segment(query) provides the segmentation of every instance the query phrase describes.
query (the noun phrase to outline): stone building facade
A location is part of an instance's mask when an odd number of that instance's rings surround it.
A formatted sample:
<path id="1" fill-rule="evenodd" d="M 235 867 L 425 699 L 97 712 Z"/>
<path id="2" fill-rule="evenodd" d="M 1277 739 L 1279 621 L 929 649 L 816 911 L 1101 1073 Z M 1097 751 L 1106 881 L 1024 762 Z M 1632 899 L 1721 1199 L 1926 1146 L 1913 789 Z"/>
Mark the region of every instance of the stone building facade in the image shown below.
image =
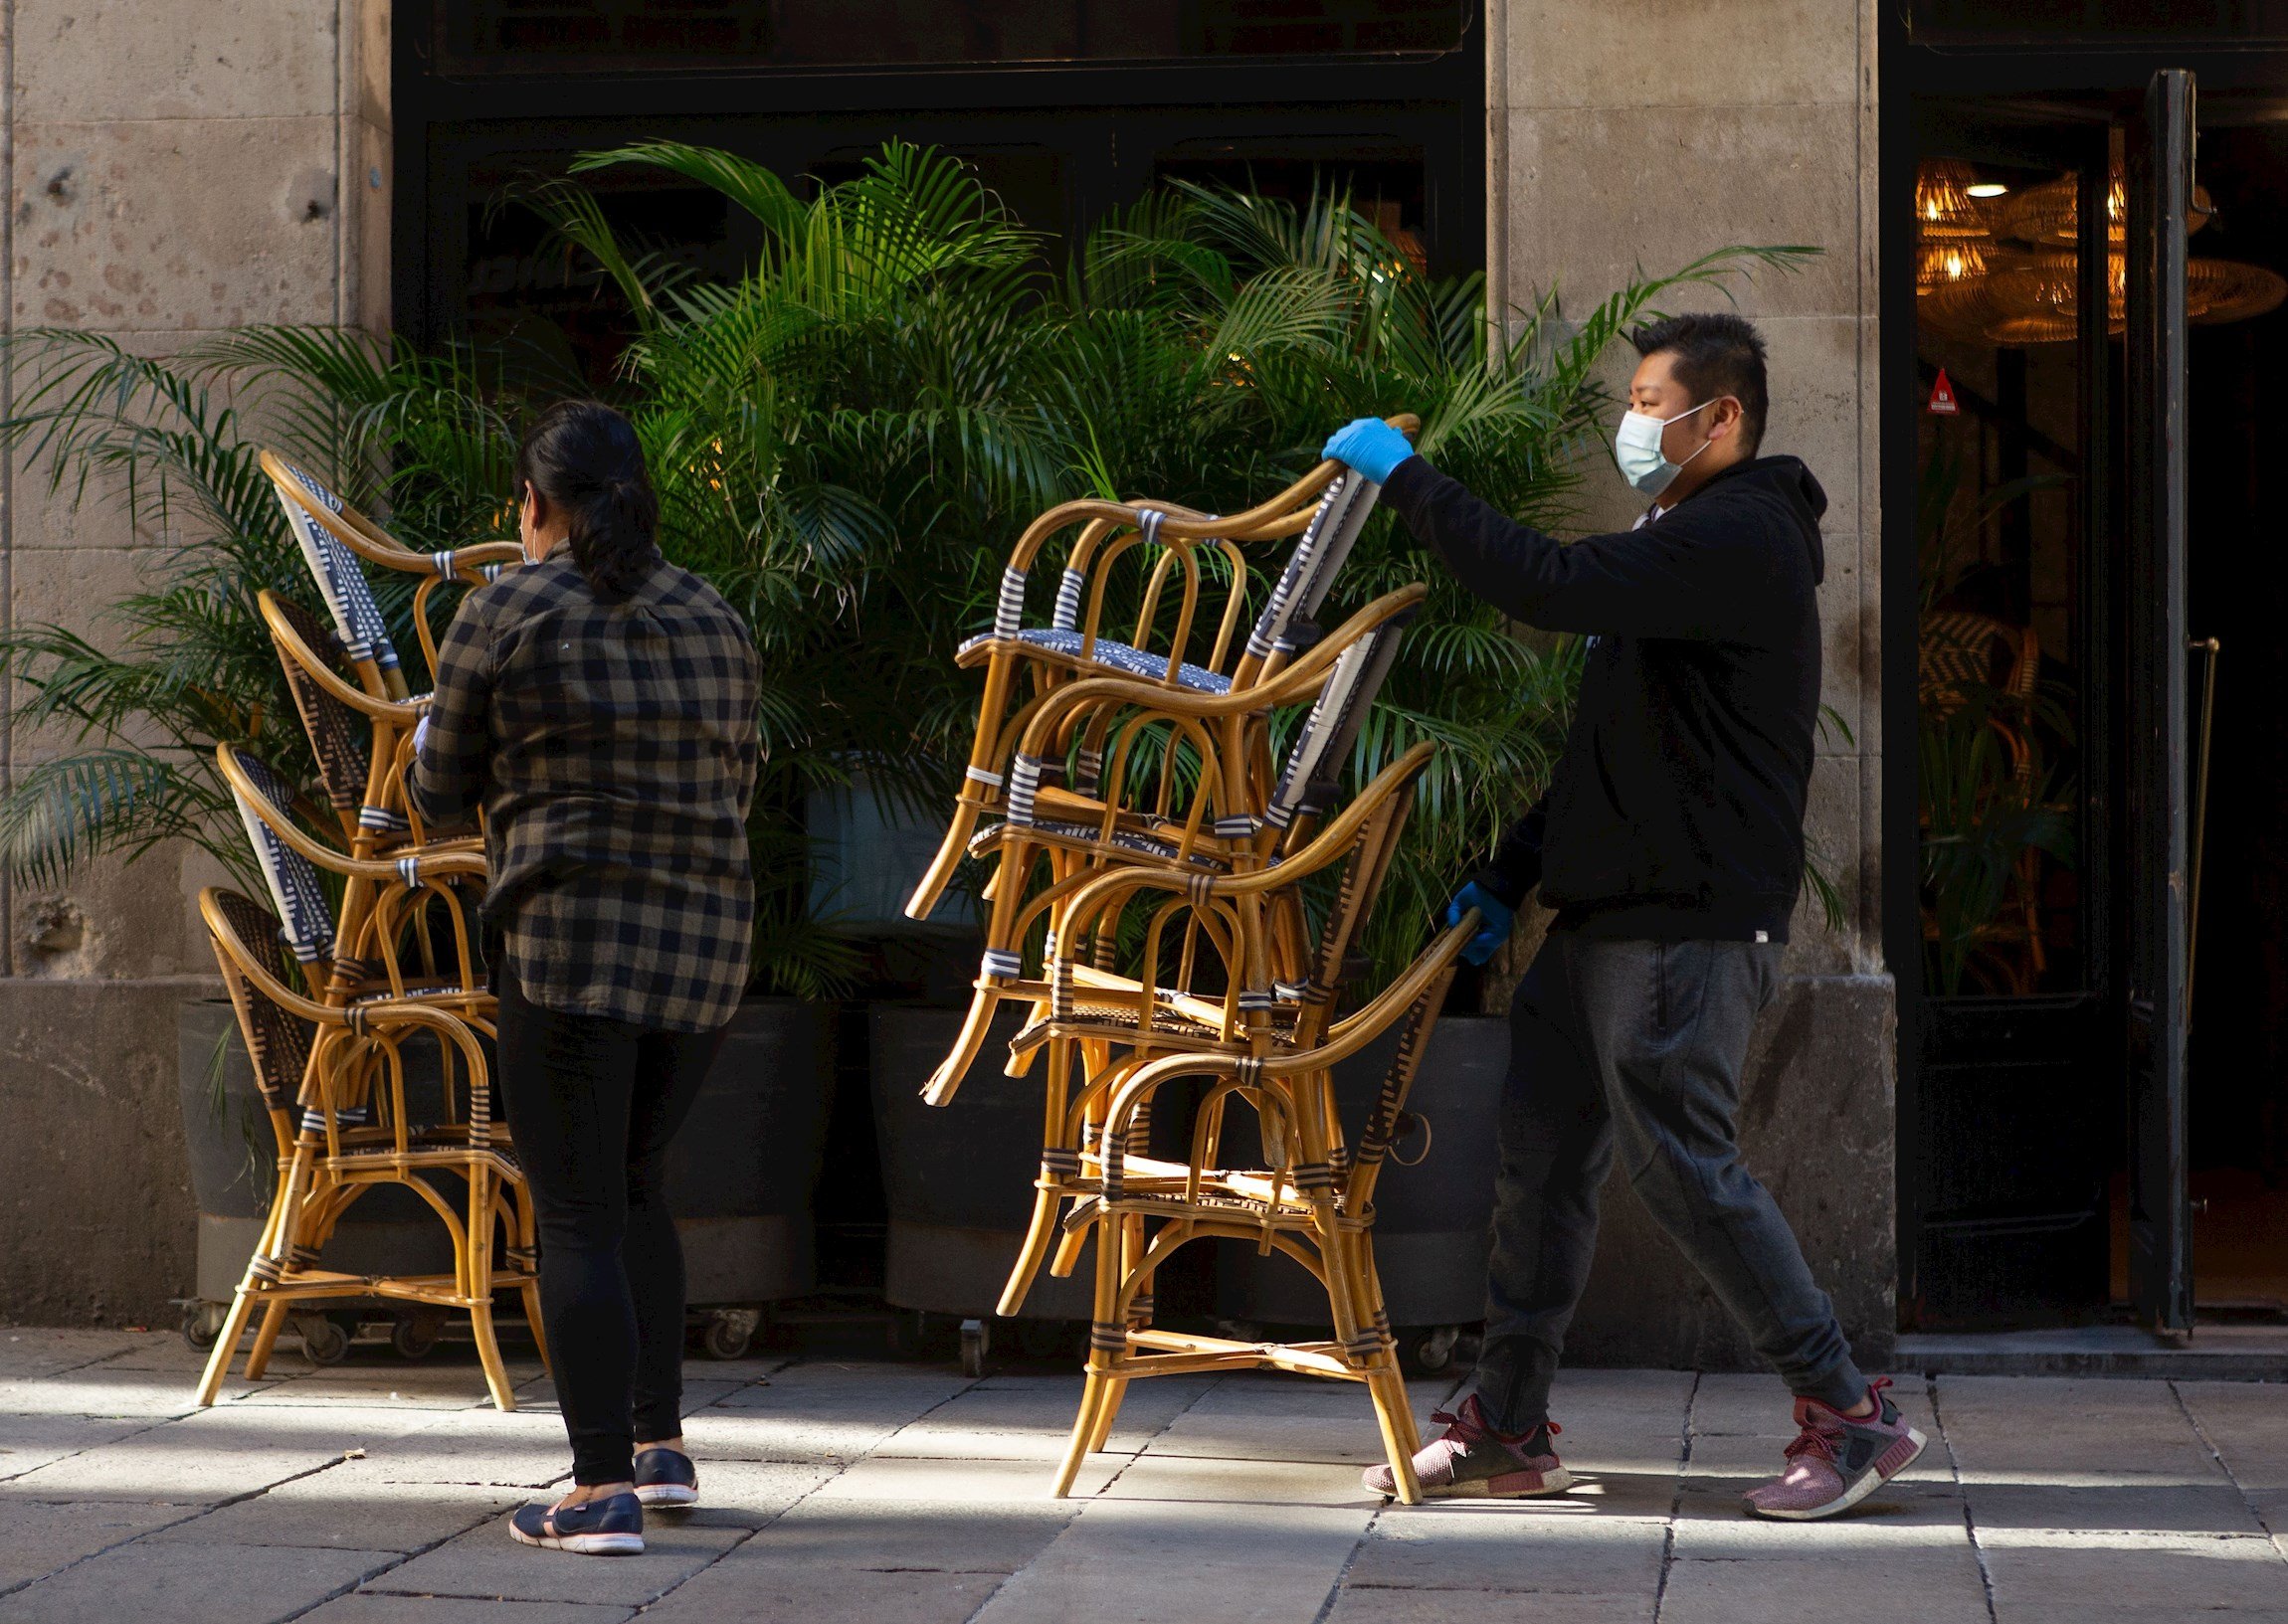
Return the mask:
<path id="1" fill-rule="evenodd" d="M 1874 8 L 1871 0 L 1629 0 L 1619 8 L 1562 0 L 1486 0 L 1486 265 L 1496 293 L 1520 303 L 1553 284 L 1585 295 L 1730 243 L 1812 245 L 1822 253 L 1796 274 L 1761 276 L 1735 293 L 1771 338 L 1775 410 L 1767 445 L 1804 455 L 1827 487 L 1826 699 L 1844 723 L 1821 742 L 1811 826 L 1826 865 L 1856 903 L 1849 928 L 1831 934 L 1807 911 L 1744 1112 L 1749 1151 L 1795 1218 L 1865 1353 L 1880 1363 L 1893 1328 L 1893 1000 L 1878 934 L 1875 359 Z M 13 330 L 56 323 L 103 330 L 135 350 L 172 353 L 216 328 L 252 321 L 388 323 L 391 187 L 390 11 L 386 0 L 254 0 L 224 9 L 182 0 L 0 0 L 1 158 L 9 201 L 3 309 Z M 178 1127 L 175 1006 L 216 987 L 189 904 L 203 878 L 197 859 L 166 850 L 54 889 L 7 894 L 0 974 L 0 1319 L 63 1323 L 158 1319 L 191 1280 L 193 1217 Z M 135 533 L 112 506 L 61 504 L 19 466 L 0 510 L 0 603 L 12 626 L 50 620 L 81 626 L 134 581 L 140 554 L 163 538 Z M 1617 1179 L 1601 1266 L 1578 1332 L 1585 1354 L 1661 1363 L 1744 1359 L 1727 1323 Z M 11 733 L 0 773 L 36 759 L 47 740 Z"/>

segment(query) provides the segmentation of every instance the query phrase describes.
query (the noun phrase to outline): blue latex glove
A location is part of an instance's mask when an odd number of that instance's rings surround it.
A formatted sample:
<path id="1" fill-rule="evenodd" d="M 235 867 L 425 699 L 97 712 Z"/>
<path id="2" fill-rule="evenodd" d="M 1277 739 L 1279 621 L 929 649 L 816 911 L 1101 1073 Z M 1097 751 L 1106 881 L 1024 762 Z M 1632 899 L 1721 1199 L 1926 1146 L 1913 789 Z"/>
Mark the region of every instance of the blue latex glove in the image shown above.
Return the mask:
<path id="1" fill-rule="evenodd" d="M 1367 479 L 1379 484 L 1386 482 L 1393 470 L 1415 453 L 1413 446 L 1405 435 L 1377 418 L 1360 418 L 1352 422 L 1329 438 L 1322 450 L 1321 457 L 1340 460 L 1362 473 Z"/>
<path id="2" fill-rule="evenodd" d="M 1474 966 L 1482 966 L 1510 935 L 1514 924 L 1514 911 L 1474 882 L 1465 885 L 1448 904 L 1444 923 L 1448 929 L 1459 924 L 1464 913 L 1474 908 L 1480 915 L 1480 927 L 1465 945 L 1459 956 L 1464 962 Z"/>

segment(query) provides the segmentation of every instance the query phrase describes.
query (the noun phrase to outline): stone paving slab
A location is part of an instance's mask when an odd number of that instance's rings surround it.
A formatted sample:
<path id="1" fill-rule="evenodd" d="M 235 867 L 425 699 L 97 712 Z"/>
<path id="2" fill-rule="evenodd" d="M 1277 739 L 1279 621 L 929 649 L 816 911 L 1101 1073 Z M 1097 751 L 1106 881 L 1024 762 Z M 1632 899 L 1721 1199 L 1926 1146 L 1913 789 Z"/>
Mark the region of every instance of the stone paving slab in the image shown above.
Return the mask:
<path id="1" fill-rule="evenodd" d="M 1346 1584 L 1323 1619 L 1323 1624 L 1456 1624 L 1460 1618 L 1509 1621 L 1545 1617 L 1562 1618 L 1566 1624 L 1654 1624 L 1657 1605 L 1655 1595 L 1566 1595 L 1558 1605 L 1544 1592 L 1473 1591 L 1465 1594 L 1443 1591 L 1356 1587 Z"/>
<path id="2" fill-rule="evenodd" d="M 1966 1543 L 1896 1551 L 1854 1550 L 1847 1567 L 1832 1554 L 1821 1556 L 1807 1542 L 1796 1555 L 1763 1559 L 1675 1559 L 1670 1565 L 1659 1611 L 1661 1624 L 1765 1624 L 1772 1620 L 1847 1617 L 1855 1624 L 1992 1624 L 1975 1551 Z"/>
<path id="3" fill-rule="evenodd" d="M 0 1498 L 0 1523 L 7 1534 L 0 1542 L 0 1592 L 42 1578 L 71 1564 L 195 1514 L 183 1508 L 144 1504 L 80 1504 L 30 1502 L 12 1496 Z"/>
<path id="4" fill-rule="evenodd" d="M 523 1492 L 419 1484 L 393 1484 L 335 1467 L 275 1486 L 264 1493 L 176 1523 L 151 1536 L 156 1543 L 201 1544 L 220 1542 L 417 1552 L 454 1537 L 525 1501 Z"/>
<path id="5" fill-rule="evenodd" d="M 967 1624 L 1006 1582 L 1000 1575 L 956 1573 L 933 1570 L 876 1571 L 846 1568 L 822 1563 L 747 1560 L 744 1546 L 642 1613 L 645 1624 L 829 1624 L 835 1620 L 893 1621 L 897 1624 Z"/>
<path id="6" fill-rule="evenodd" d="M 31 1415 L 0 1413 L 0 1483 L 86 1450 L 124 1439 L 158 1424 L 153 1418 L 96 1417 L 42 1414 Z"/>
<path id="7" fill-rule="evenodd" d="M 2272 1540 L 2263 1537 L 2109 1534 L 2063 1529 L 1981 1532 L 1980 1544 L 1994 1588 L 1998 1615 L 2011 1619 L 2062 1617 L 2121 1619 L 2129 1616 L 2191 1618 L 2223 1609 L 2236 1621 L 2243 1610 L 2272 1609 L 2288 1613 L 2288 1568 Z"/>
<path id="8" fill-rule="evenodd" d="M 1056 1538 L 1081 1509 L 1080 1501 L 973 1505 L 816 1497 L 783 1515 L 739 1549 L 741 1560 L 776 1561 L 840 1569 L 1009 1575 L 1023 1569 Z"/>
<path id="9" fill-rule="evenodd" d="M 397 1559 L 394 1553 L 354 1550 L 321 1550 L 219 1543 L 201 1546 L 136 1542 L 120 1545 L 0 1598 L 0 1620 L 7 1624 L 284 1624 Z"/>
<path id="10" fill-rule="evenodd" d="M 180 1339 L 163 1339 L 122 1332 L 9 1328 L 0 1331 L 0 1380 L 48 1374 L 118 1355 L 145 1345 L 171 1340 L 181 1347 Z"/>
<path id="11" fill-rule="evenodd" d="M 1370 1511 L 1380 1508 L 1384 1498 L 1364 1488 L 1357 1466 L 1274 1458 L 1216 1458 L 1145 1454 L 1121 1471 L 1104 1493 L 1107 1500 L 1171 1503 L 1344 1507 Z"/>
<path id="12" fill-rule="evenodd" d="M 1575 1490 L 1536 1502 L 1388 1505 L 1357 1482 L 1358 1465 L 1381 1454 L 1363 1392 L 1352 1386 L 1260 1374 L 1144 1382 L 1132 1388 L 1109 1450 L 1090 1457 L 1070 1500 L 1047 1498 L 1080 1388 L 1072 1372 L 1040 1365 L 972 1380 L 939 1365 L 762 1358 L 690 1367 L 688 1436 L 701 1463 L 702 1509 L 651 1517 L 645 1557 L 598 1562 L 514 1545 L 503 1514 L 566 1479 L 569 1453 L 543 1377 L 526 1374 L 517 1413 L 491 1410 L 467 1359 L 414 1366 L 369 1350 L 320 1372 L 282 1357 L 271 1379 L 203 1412 L 187 1406 L 196 1361 L 175 1338 L 15 1331 L 0 1356 L 0 1624 L 100 1619 L 106 1624 L 222 1624 L 306 1618 L 329 1624 L 812 1624 L 839 1619 L 932 1623 L 1381 1624 L 1520 1617 L 1616 1624 L 1758 1624 L 1799 1615 L 1939 1624 L 2114 1624 L 2198 1617 L 2288 1624 L 2288 1389 L 2220 1382 L 1952 1377 L 1904 1380 L 1892 1395 L 1933 1441 L 1917 1469 L 1842 1518 L 1811 1525 L 1761 1524 L 1740 1514 L 1738 1491 L 1777 1472 L 1790 1431 L 1788 1396 L 1771 1377 L 1656 1371 L 1567 1371 L 1552 1397 Z M 1440 1381 L 1415 1390 L 1420 1417 L 1450 1396 Z"/>
<path id="13" fill-rule="evenodd" d="M 632 1607 L 558 1602 L 514 1602 L 355 1593 L 338 1597 L 301 1616 L 303 1624 L 622 1624 L 638 1615 Z"/>
<path id="14" fill-rule="evenodd" d="M 647 1519 L 645 1551 L 611 1559 L 581 1558 L 521 1545 L 508 1536 L 505 1518 L 495 1519 L 378 1576 L 364 1587 L 367 1591 L 506 1600 L 551 1600 L 643 1606 L 667 1594 L 747 1536 L 742 1530 L 691 1525 L 664 1517 Z"/>
<path id="15" fill-rule="evenodd" d="M 1657 1591 L 1669 1530 L 1661 1520 L 1613 1517 L 1562 1498 L 1504 1503 L 1436 1501 L 1416 1509 L 1393 1508 L 1380 1517 L 1350 1562 L 1344 1581 L 1347 1587 L 1389 1590 L 1495 1591 L 1571 1617 L 1577 1599 L 1595 1597 L 1648 1597 Z M 1477 1612 L 1479 1603 L 1449 1600 L 1447 1604 Z"/>
<path id="16" fill-rule="evenodd" d="M 873 1454 L 1013 1459 L 1053 1463 L 1062 1459 L 1083 1389 L 1078 1377 L 1023 1384 L 983 1382 L 943 1402 L 881 1443 Z M 1106 1444 L 1106 1452 L 1132 1455 L 1162 1440 L 1167 1429 L 1213 1389 L 1213 1381 L 1167 1378 L 1135 1383 L 1129 1388 Z"/>
<path id="17" fill-rule="evenodd" d="M 818 1491 L 817 1500 L 866 1499 L 956 1506 L 1005 1502 L 1040 1502 L 1049 1504 L 1054 1472 L 1040 1463 L 991 1459 L 944 1460 L 873 1455 L 836 1475 Z M 1111 1480 L 1133 1469 L 1130 1457 L 1091 1456 L 1076 1476 L 1072 1491 L 1075 1498 L 1100 1494 Z"/>
<path id="18" fill-rule="evenodd" d="M 1227 1506 L 1192 1503 L 1100 1501 L 1087 1507 L 1029 1567 L 1006 1582 L 976 1615 L 976 1624 L 1162 1624 L 1177 1618 L 1193 1624 L 1312 1624 L 1375 1514 L 1361 1509 L 1264 1504 L 1237 1516 Z"/>

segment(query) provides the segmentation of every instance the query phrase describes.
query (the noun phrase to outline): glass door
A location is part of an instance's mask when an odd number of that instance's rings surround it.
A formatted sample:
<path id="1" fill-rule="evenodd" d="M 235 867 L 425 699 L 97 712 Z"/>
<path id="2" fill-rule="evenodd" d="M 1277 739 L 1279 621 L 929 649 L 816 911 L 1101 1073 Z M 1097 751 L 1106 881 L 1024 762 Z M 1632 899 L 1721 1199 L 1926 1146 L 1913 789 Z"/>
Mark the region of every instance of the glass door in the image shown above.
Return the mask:
<path id="1" fill-rule="evenodd" d="M 1902 1284 L 1907 1323 L 1930 1330 L 2052 1324 L 2101 1315 L 2110 1296 L 2108 1182 L 2121 1154 L 2118 1091 L 2092 1110 L 2091 1078 L 2118 1076 L 2119 1027 L 2105 997 L 2110 948 L 2104 854 L 2112 648 L 2109 399 L 2114 392 L 2105 280 L 2120 260 L 2118 174 L 2101 109 L 2071 123 L 1998 102 L 1929 104 L 1922 120 L 1915 203 L 1916 708 L 1917 832 L 1915 1057 L 1903 1122 L 1902 1200 L 1912 1218 Z"/>

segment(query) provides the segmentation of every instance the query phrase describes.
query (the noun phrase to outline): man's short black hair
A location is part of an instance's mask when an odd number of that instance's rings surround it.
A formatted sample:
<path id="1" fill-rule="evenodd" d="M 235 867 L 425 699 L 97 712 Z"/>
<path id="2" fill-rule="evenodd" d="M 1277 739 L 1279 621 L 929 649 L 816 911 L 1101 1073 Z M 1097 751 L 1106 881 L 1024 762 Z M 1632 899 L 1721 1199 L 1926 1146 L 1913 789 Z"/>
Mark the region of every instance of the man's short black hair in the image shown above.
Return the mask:
<path id="1" fill-rule="evenodd" d="M 1670 316 L 1645 324 L 1631 333 L 1631 340 L 1641 357 L 1663 352 L 1672 356 L 1672 375 L 1689 392 L 1694 406 L 1728 395 L 1736 397 L 1742 405 L 1741 436 L 1749 455 L 1759 449 L 1769 409 L 1765 340 L 1751 322 L 1735 313 L 1718 312 Z"/>

